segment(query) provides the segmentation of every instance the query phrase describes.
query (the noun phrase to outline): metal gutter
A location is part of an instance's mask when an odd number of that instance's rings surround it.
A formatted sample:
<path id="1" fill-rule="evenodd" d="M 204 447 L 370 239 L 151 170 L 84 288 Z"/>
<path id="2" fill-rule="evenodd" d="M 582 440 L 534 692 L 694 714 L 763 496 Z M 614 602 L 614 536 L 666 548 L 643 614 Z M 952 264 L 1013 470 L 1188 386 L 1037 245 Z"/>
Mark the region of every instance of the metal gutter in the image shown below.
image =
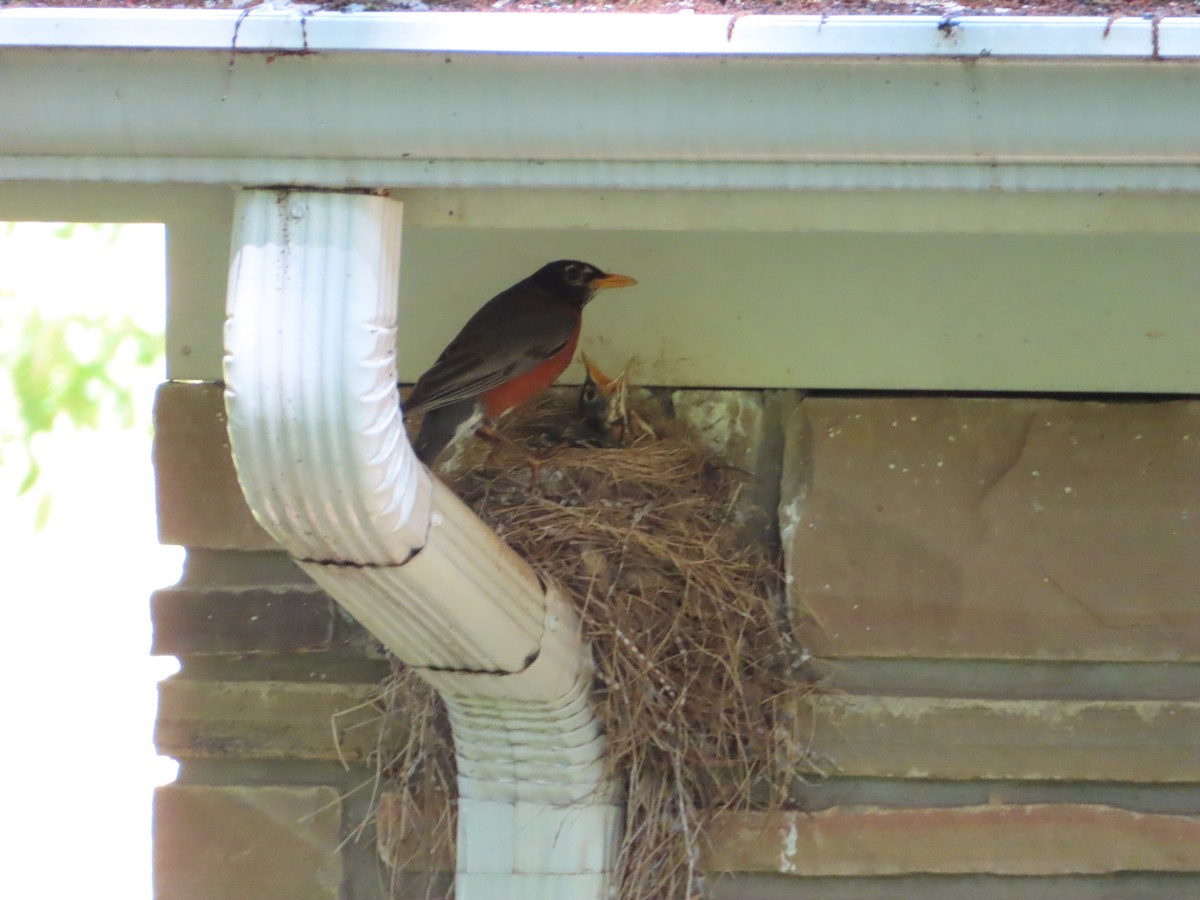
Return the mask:
<path id="1" fill-rule="evenodd" d="M 325 188 L 365 188 L 382 184 L 391 188 L 496 190 L 513 189 L 576 191 L 700 191 L 725 192 L 832 191 L 1114 192 L 1200 193 L 1200 160 L 1158 165 L 1128 165 L 1117 162 L 1081 162 L 1060 164 L 871 162 L 865 163 L 794 162 L 790 163 L 655 161 L 590 162 L 555 160 L 542 162 L 497 160 L 372 160 L 136 158 L 48 156 L 0 158 L 0 182 L 47 182 L 68 181 L 98 183 L 249 185 L 283 183 Z M 686 220 L 675 220 L 669 227 L 686 228 Z M 664 217 L 660 209 L 648 219 Z"/>
<path id="2" fill-rule="evenodd" d="M 603 737 L 588 704 L 592 663 L 573 610 L 415 458 L 405 434 L 396 386 L 395 350 L 402 205 L 374 195 L 246 190 L 237 198 L 229 285 L 225 371 L 230 442 L 240 484 L 255 518 L 306 572 L 400 658 L 438 689 L 450 713 L 459 773 L 457 896 L 465 900 L 506 897 L 600 898 L 606 896 L 622 816 L 615 789 L 603 776 Z"/>
<path id="3" fill-rule="evenodd" d="M 257 8 L 245 11 L 44 9 L 0 9 L 0 47 L 154 49 L 324 53 L 371 51 L 481 53 L 641 55 L 753 55 L 1062 57 L 1187 59 L 1200 56 L 1200 23 L 1188 17 L 1151 19 L 1066 16 L 924 16 L 920 15 L 788 16 L 589 14 L 394 13 L 306 11 L 298 7 L 286 10 Z"/>
<path id="4" fill-rule="evenodd" d="M 1106 191 L 1200 190 L 1200 118 L 1178 112 L 1200 107 L 1200 19 L 1014 18 L 705 16 L 341 13 L 0 9 L 5 88 L 0 94 L 0 180 L 181 182 L 219 184 L 306 184 L 325 187 L 534 188 L 796 191 L 881 189 Z"/>

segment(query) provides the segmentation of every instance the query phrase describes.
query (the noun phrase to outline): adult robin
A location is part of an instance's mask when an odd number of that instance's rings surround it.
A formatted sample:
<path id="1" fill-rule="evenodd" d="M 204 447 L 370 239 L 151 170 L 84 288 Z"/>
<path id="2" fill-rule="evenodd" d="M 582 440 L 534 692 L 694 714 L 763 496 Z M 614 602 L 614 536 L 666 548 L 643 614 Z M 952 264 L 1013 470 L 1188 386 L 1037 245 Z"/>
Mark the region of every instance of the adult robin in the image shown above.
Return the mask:
<path id="1" fill-rule="evenodd" d="M 418 381 L 404 406 L 409 413 L 426 412 L 413 446 L 420 461 L 431 466 L 449 443 L 474 432 L 484 418 L 493 422 L 550 386 L 571 362 L 579 338 L 583 306 L 601 289 L 636 285 L 630 276 L 605 273 L 593 265 L 575 260 L 559 260 L 551 263 L 489 300 L 472 317 Z"/>

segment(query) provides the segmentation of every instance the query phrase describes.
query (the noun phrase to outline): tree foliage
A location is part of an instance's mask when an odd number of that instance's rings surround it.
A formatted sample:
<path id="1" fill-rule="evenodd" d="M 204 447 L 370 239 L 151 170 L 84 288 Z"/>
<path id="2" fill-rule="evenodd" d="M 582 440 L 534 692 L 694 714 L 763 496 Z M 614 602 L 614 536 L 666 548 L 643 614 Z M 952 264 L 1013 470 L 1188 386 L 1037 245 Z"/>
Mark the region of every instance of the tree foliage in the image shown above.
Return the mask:
<path id="1" fill-rule="evenodd" d="M 0 370 L 7 375 L 9 396 L 3 406 L 11 404 L 14 414 L 0 418 L 0 463 L 6 464 L 15 456 L 23 457 L 26 470 L 17 494 L 24 494 L 36 485 L 40 472 L 34 444 L 37 435 L 51 432 L 62 418 L 81 429 L 94 429 L 113 422 L 122 429 L 135 426 L 138 416 L 129 372 L 156 366 L 163 353 L 163 334 L 142 328 L 130 315 L 110 312 L 46 311 L 20 301 L 12 291 L 0 291 Z M 74 237 L 79 228 L 95 229 L 97 234 L 114 243 L 122 226 L 67 224 L 51 233 L 65 241 Z M 15 222 L 0 231 L 0 240 L 12 232 Z M 0 376 L 0 396 L 6 391 Z"/>

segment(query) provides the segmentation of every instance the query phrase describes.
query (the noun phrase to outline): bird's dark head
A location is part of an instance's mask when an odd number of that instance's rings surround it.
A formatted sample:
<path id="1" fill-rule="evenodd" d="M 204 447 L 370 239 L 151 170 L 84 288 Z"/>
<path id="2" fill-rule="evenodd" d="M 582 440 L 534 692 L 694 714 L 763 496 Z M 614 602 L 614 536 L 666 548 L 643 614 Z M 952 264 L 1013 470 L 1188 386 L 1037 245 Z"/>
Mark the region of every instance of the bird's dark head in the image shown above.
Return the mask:
<path id="1" fill-rule="evenodd" d="M 637 283 L 635 279 L 622 274 L 609 274 L 590 264 L 575 260 L 559 260 L 545 265 L 532 276 L 532 280 L 545 290 L 571 304 L 582 308 L 598 291 L 608 288 L 632 286 Z"/>

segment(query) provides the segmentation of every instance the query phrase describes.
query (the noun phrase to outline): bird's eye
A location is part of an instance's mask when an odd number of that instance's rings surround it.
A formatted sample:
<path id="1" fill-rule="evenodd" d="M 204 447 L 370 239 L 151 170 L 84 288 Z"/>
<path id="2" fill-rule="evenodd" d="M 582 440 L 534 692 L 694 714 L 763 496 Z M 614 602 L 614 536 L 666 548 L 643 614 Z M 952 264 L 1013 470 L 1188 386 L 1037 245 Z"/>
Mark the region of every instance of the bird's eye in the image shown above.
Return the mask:
<path id="1" fill-rule="evenodd" d="M 581 275 L 581 267 L 572 264 L 567 266 L 564 270 L 564 276 L 565 280 L 572 284 L 580 284 L 582 280 Z"/>
<path id="2" fill-rule="evenodd" d="M 595 385 L 588 383 L 583 387 L 582 396 L 585 402 L 590 402 L 595 400 L 596 396 L 596 390 Z"/>

